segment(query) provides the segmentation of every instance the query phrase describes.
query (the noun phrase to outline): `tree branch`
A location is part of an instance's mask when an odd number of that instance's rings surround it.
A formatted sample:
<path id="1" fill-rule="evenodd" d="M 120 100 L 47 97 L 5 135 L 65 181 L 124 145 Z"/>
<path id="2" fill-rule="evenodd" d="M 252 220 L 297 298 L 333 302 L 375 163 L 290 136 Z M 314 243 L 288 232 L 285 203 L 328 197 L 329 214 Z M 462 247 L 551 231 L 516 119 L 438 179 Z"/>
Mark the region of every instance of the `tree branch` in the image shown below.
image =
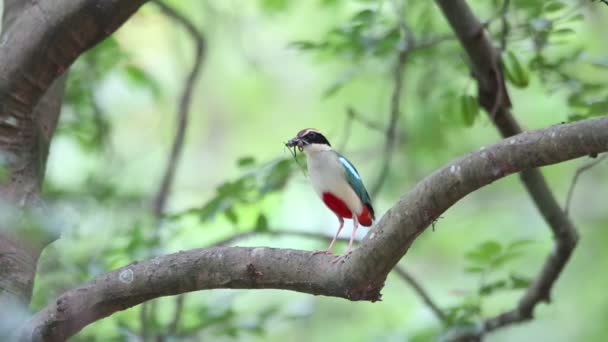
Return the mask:
<path id="1" fill-rule="evenodd" d="M 488 113 L 503 137 L 509 137 L 523 132 L 510 111 L 511 104 L 501 68 L 500 51 L 494 47 L 488 38 L 482 25 L 472 12 L 465 0 L 435 0 L 465 49 L 473 65 L 473 73 L 477 81 L 480 104 Z M 555 248 L 549 255 L 539 273 L 515 308 L 484 322 L 482 334 L 510 324 L 526 321 L 532 318 L 534 307 L 542 301 L 549 302 L 551 288 L 568 261 L 578 239 L 578 233 L 569 218 L 563 211 L 539 170 L 531 169 L 521 172 L 520 177 L 536 206 L 551 229 L 555 240 Z M 501 168 L 505 167 L 501 159 L 495 160 Z"/>
<path id="2" fill-rule="evenodd" d="M 152 2 L 168 17 L 175 21 L 184 27 L 190 36 L 194 43 L 194 60 L 188 76 L 185 82 L 180 101 L 177 118 L 177 129 L 160 187 L 157 193 L 154 205 L 154 212 L 157 219 L 162 217 L 167 199 L 178 163 L 179 157 L 183 148 L 189 116 L 189 110 L 191 106 L 193 89 L 203 63 L 205 48 L 205 40 L 203 36 L 189 19 L 185 17 L 161 1 L 153 0 Z"/>
<path id="3" fill-rule="evenodd" d="M 0 111 L 0 125 L 4 128 L 0 135 L 0 155 L 1 167 L 6 167 L 10 175 L 5 181 L 0 182 L 0 205 L 4 207 L 0 223 L 0 307 L 9 307 L 9 303 L 29 304 L 32 292 L 38 258 L 43 248 L 57 237 L 46 231 L 39 231 L 38 239 L 32 239 L 31 232 L 24 232 L 21 225 L 7 217 L 6 212 L 19 212 L 25 207 L 40 207 L 40 190 L 44 176 L 49 147 L 59 117 L 65 86 L 65 77 L 59 77 L 30 110 L 17 118 L 4 111 Z M 6 0 L 2 19 L 3 29 L 1 40 L 7 39 L 23 17 L 27 7 L 32 6 L 33 2 L 28 0 Z M 0 321 L 6 319 L 6 312 L 0 312 Z M 6 70 L 6 66 L 0 63 L 0 72 Z M 1 55 L 12 48 L 0 49 Z M 4 74 L 0 79 L 0 92 L 2 87 Z M 22 100 L 19 96 L 13 95 L 18 100 Z"/>
<path id="4" fill-rule="evenodd" d="M 118 0 L 40 0 L 21 4 L 22 14 L 12 20 L 12 24 L 3 34 L 3 45 L 9 48 L 0 49 L 0 109 L 0 119 L 12 118 L 17 120 L 17 126 L 30 116 L 34 107 L 56 78 L 64 72 L 80 54 L 112 33 L 143 4 L 145 0 L 122 1 Z"/>
<path id="5" fill-rule="evenodd" d="M 573 195 L 574 189 L 581 174 L 589 170 L 608 158 L 608 154 L 605 154 L 600 157 L 578 168 L 577 169 L 572 179 L 568 192 L 564 208 L 565 214 L 569 213 L 570 206 Z"/>
<path id="6" fill-rule="evenodd" d="M 445 314 L 441 308 L 432 300 L 430 296 L 418 281 L 406 270 L 399 266 L 395 266 L 393 271 L 410 286 L 429 308 L 437 318 L 439 320 L 443 323 L 447 323 L 447 318 Z"/>
<path id="7" fill-rule="evenodd" d="M 88 282 L 66 292 L 34 316 L 24 329 L 21 336 L 23 341 L 59 341 L 70 337 L 88 324 L 113 313 L 133 306 L 153 298 L 206 289 L 224 288 L 283 289 L 318 295 L 339 297 L 351 300 L 377 301 L 387 275 L 404 255 L 414 241 L 435 219 L 458 201 L 470 193 L 512 173 L 557 163 L 594 153 L 601 153 L 608 150 L 608 117 L 575 122 L 520 134 L 463 157 L 438 170 L 420 182 L 382 217 L 375 228 L 370 230 L 359 246 L 342 263 L 332 264 L 332 256 L 298 250 L 261 247 L 214 247 L 181 252 L 134 263 L 99 276 Z M 540 287 L 533 290 L 541 292 L 548 289 Z"/>
<path id="8" fill-rule="evenodd" d="M 394 88 L 391 96 L 389 122 L 385 132 L 386 136 L 383 157 L 382 165 L 376 181 L 370 190 L 371 197 L 376 198 L 384 183 L 389 173 L 390 169 L 395 142 L 397 123 L 400 114 L 401 100 L 401 96 L 403 85 L 403 75 L 407 59 L 412 47 L 415 47 L 411 32 L 404 23 L 403 26 L 403 37 L 394 70 Z"/>

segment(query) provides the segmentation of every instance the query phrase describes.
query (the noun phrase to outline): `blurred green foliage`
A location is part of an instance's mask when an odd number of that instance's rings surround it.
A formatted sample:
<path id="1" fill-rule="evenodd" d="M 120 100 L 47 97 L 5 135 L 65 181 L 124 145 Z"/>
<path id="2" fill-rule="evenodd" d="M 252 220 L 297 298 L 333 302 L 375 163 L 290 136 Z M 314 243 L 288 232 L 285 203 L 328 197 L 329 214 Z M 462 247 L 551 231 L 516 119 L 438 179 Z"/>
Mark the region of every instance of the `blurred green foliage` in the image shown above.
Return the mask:
<path id="1" fill-rule="evenodd" d="M 174 112 L 192 57 L 192 42 L 180 27 L 151 6 L 146 6 L 115 35 L 82 56 L 71 68 L 59 130 L 52 146 L 44 192 L 63 219 L 62 238 L 44 251 L 32 306 L 39 309 L 60 292 L 106 271 L 154 255 L 207 246 L 236 233 L 303 229 L 331 235 L 337 227 L 336 219 L 315 196 L 301 170 L 305 162 L 298 153 L 298 163 L 282 144 L 303 127 L 319 127 L 358 167 L 368 187 L 379 169 L 398 52 L 411 48 L 405 69 L 397 144 L 390 173 L 375 204 L 379 217 L 420 178 L 461 155 L 499 139 L 478 103 L 475 86 L 464 53 L 435 5 L 431 1 L 323 0 L 304 2 L 265 0 L 243 3 L 210 0 L 167 2 L 185 14 L 205 33 L 209 46 L 202 77 L 196 85 L 184 153 L 179 164 L 165 217 L 156 222 L 151 209 L 174 133 Z M 513 307 L 551 247 L 551 234 L 514 176 L 467 197 L 437 222 L 437 230 L 421 236 L 401 263 L 418 277 L 448 317 L 445 326 L 436 320 L 420 300 L 391 275 L 383 292 L 383 301 L 374 305 L 279 291 L 211 291 L 186 295 L 176 331 L 168 332 L 177 308 L 176 298 L 160 298 L 147 318 L 148 333 L 163 335 L 169 340 L 328 341 L 433 341 L 477 326 L 479 320 Z M 527 128 L 536 128 L 608 113 L 606 90 L 608 57 L 602 23 L 608 20 L 608 8 L 591 2 L 513 0 L 508 7 L 497 1 L 469 1 L 500 49 L 515 114 Z M 597 167 L 581 180 L 571 213 L 583 231 L 582 243 L 555 288 L 552 305 L 539 308 L 535 322 L 488 336 L 488 340 L 604 341 L 605 333 L 601 328 L 608 304 L 601 288 L 605 280 L 607 233 L 600 228 L 605 224 L 606 168 Z M 82 331 L 74 341 L 130 340 L 142 333 L 140 308 L 133 308 L 99 321 Z M 327 244 L 288 236 L 271 238 L 261 235 L 236 244 L 315 249 Z M 577 162 L 548 168 L 545 172 L 558 197 L 563 198 Z M 344 110 L 353 107 L 366 120 L 354 121 Z"/>

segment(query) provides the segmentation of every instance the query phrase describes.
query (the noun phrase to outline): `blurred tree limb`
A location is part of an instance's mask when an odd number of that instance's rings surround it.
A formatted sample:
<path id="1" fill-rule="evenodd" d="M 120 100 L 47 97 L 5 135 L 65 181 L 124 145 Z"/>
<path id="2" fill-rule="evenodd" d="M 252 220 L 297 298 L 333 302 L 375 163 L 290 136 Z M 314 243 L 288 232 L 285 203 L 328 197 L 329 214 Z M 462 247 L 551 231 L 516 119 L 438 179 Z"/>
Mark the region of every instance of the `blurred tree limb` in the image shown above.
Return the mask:
<path id="1" fill-rule="evenodd" d="M 194 54 L 191 68 L 184 82 L 183 89 L 178 103 L 176 132 L 160 185 L 155 198 L 153 212 L 157 222 L 155 233 L 158 237 L 160 226 L 160 221 L 163 216 L 168 198 L 182 152 L 187 128 L 189 120 L 189 114 L 192 102 L 192 96 L 196 82 L 203 66 L 205 51 L 205 38 L 190 19 L 176 11 L 175 9 L 161 1 L 157 0 L 151 2 L 156 5 L 164 15 L 184 28 L 192 40 L 194 47 Z M 141 313 L 140 317 L 141 325 L 141 336 L 145 342 L 148 338 L 148 325 L 147 323 L 150 319 L 150 315 L 155 315 L 156 306 L 152 305 L 148 309 L 145 302 L 141 309 Z M 170 335 L 175 333 L 181 319 L 183 307 L 183 295 L 176 297 L 175 313 L 174 317 L 168 327 L 167 332 Z M 165 337 L 161 336 L 157 336 L 156 340 L 161 341 Z"/>
<path id="2" fill-rule="evenodd" d="M 65 72 L 80 54 L 109 35 L 146 1 L 125 1 L 113 0 L 94 3 L 86 0 L 46 0 L 40 1 L 18 0 L 4 0 L 2 47 L 0 54 L 0 159 L 9 176 L 0 184 L 0 195 L 2 199 L 20 208 L 31 207 L 44 208 L 39 195 L 44 175 L 49 146 L 58 121 L 65 85 Z M 56 237 L 48 232 L 43 232 L 34 240 L 19 226 L 7 226 L 7 218 L 3 216 L 0 226 L 0 307 L 7 308 L 8 304 L 17 302 L 27 307 L 30 301 L 38 258 L 43 248 Z M 1 312 L 11 314 L 9 309 Z"/>
<path id="3" fill-rule="evenodd" d="M 58 120 L 65 87 L 65 75 L 49 82 L 49 87 L 42 90 L 39 99 L 35 101 L 28 99 L 30 88 L 7 91 L 9 81 L 3 73 L 12 66 L 7 66 L 5 57 L 12 49 L 3 48 L 0 52 L 3 58 L 0 68 L 0 91 L 4 97 L 0 102 L 0 166 L 7 169 L 8 178 L 0 184 L 0 194 L 2 205 L 11 205 L 15 211 L 25 207 L 41 207 L 40 192 L 50 145 Z M 28 305 L 31 297 L 38 258 L 43 248 L 57 237 L 42 231 L 41 237 L 36 241 L 19 227 L 12 226 L 7 217 L 2 217 L 0 224 L 0 307 L 8 307 L 8 303 L 15 302 Z M 20 33 L 16 31 L 24 19 L 26 13 L 35 3 L 34 1 L 18 0 L 6 0 L 4 3 L 2 40 L 9 40 Z M 36 80 L 36 77 L 22 71 L 19 76 L 22 80 Z M 5 312 L 0 312 L 0 320 L 6 319 Z M 12 105 L 5 103 L 12 101 Z"/>
<path id="4" fill-rule="evenodd" d="M 495 48 L 487 35 L 483 26 L 475 16 L 465 0 L 435 0 L 451 26 L 471 61 L 473 68 L 473 73 L 478 85 L 479 102 L 488 114 L 504 138 L 520 134 L 522 130 L 510 110 L 511 104 L 505 83 L 499 49 Z M 483 322 L 481 334 L 511 324 L 532 319 L 534 307 L 541 301 L 549 302 L 551 289 L 570 257 L 577 243 L 578 233 L 566 213 L 563 211 L 539 170 L 529 169 L 520 173 L 521 179 L 538 209 L 551 229 L 555 240 L 555 249 L 550 253 L 537 277 L 525 293 L 515 308 Z M 503 163 L 501 159 L 497 159 L 497 163 Z"/>
<path id="5" fill-rule="evenodd" d="M 376 198 L 382 187 L 390 171 L 391 163 L 393 158 L 392 154 L 395 146 L 397 123 L 400 115 L 404 72 L 409 53 L 415 45 L 412 31 L 402 19 L 401 29 L 403 37 L 399 47 L 393 74 L 393 91 L 390 100 L 390 107 L 388 125 L 385 132 L 385 142 L 382 165 L 376 181 L 371 187 L 370 192 L 372 198 Z"/>
<path id="6" fill-rule="evenodd" d="M 380 219 L 376 227 L 369 232 L 358 247 L 340 264 L 332 264 L 333 256 L 315 255 L 309 251 L 260 247 L 212 247 L 180 252 L 133 263 L 102 275 L 66 292 L 34 316 L 21 333 L 22 341 L 61 341 L 73 335 L 85 326 L 114 312 L 128 308 L 154 298 L 205 289 L 228 288 L 262 288 L 283 289 L 318 295 L 332 296 L 355 300 L 375 301 L 380 299 L 380 293 L 386 277 L 420 234 L 440 215 L 465 196 L 478 189 L 510 174 L 581 157 L 593 153 L 601 153 L 608 150 L 608 116 L 565 124 L 519 134 L 456 160 L 436 171 L 421 181 Z M 549 287 L 532 287 L 535 297 L 548 298 Z"/>
<path id="7" fill-rule="evenodd" d="M 608 154 L 604 154 L 596 159 L 581 166 L 576 170 L 571 182 L 567 195 L 564 207 L 564 212 L 569 213 L 571 202 L 573 195 L 574 190 L 581 174 L 591 169 L 602 162 L 608 158 Z"/>
<path id="8" fill-rule="evenodd" d="M 159 219 L 163 214 L 168 194 L 170 190 L 174 177 L 179 157 L 183 148 L 192 100 L 192 95 L 195 84 L 202 67 L 205 53 L 205 39 L 203 35 L 190 20 L 162 1 L 155 0 L 151 1 L 160 9 L 162 13 L 182 26 L 190 36 L 194 44 L 194 57 L 191 69 L 185 81 L 178 106 L 177 121 L 177 128 L 175 136 L 166 166 L 165 172 L 155 199 L 154 210 L 155 216 Z"/>

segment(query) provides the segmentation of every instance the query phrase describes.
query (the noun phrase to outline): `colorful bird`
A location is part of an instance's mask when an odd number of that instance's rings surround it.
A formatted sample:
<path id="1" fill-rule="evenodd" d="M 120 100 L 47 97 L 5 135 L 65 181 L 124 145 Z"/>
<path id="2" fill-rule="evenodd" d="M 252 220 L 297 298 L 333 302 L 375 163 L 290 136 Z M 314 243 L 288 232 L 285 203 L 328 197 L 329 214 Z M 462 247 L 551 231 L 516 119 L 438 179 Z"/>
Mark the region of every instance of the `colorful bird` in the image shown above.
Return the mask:
<path id="1" fill-rule="evenodd" d="M 371 226 L 375 218 L 370 197 L 356 168 L 343 156 L 334 150 L 327 139 L 317 129 L 307 128 L 297 133 L 296 137 L 285 143 L 289 147 L 297 147 L 306 154 L 308 172 L 313 188 L 329 209 L 335 213 L 339 220 L 339 227 L 327 250 L 321 252 L 331 254 L 333 246 L 344 224 L 344 218 L 353 219 L 353 229 L 345 255 L 351 251 L 353 241 L 359 224 L 367 227 Z"/>

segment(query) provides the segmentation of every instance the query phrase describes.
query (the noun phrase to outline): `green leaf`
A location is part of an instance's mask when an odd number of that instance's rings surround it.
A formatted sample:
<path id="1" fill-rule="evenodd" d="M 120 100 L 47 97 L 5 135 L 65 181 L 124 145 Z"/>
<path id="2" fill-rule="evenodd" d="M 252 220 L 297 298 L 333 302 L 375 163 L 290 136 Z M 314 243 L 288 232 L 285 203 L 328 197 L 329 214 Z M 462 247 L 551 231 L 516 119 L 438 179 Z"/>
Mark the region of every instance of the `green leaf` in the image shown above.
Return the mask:
<path id="1" fill-rule="evenodd" d="M 561 28 L 556 30 L 555 30 L 550 34 L 555 35 L 559 35 L 561 36 L 575 34 L 576 32 L 571 28 Z"/>
<path id="2" fill-rule="evenodd" d="M 484 285 L 479 288 L 478 292 L 480 296 L 488 296 L 492 294 L 497 291 L 507 289 L 508 282 L 504 280 L 499 280 Z"/>
<path id="3" fill-rule="evenodd" d="M 602 99 L 604 100 L 595 101 L 590 103 L 589 106 L 587 115 L 590 116 L 594 116 L 607 115 L 608 113 L 608 99 Z"/>
<path id="4" fill-rule="evenodd" d="M 505 57 L 503 61 L 504 68 L 507 78 L 510 82 L 510 83 L 519 88 L 524 88 L 528 86 L 529 82 L 529 76 L 527 71 L 515 54 L 511 51 L 507 51 Z"/>
<path id="5" fill-rule="evenodd" d="M 261 0 L 261 7 L 266 11 L 270 13 L 278 12 L 283 11 L 287 9 L 289 5 L 289 1 L 287 0 Z"/>
<path id="6" fill-rule="evenodd" d="M 523 276 L 515 274 L 510 274 L 510 279 L 511 283 L 510 285 L 511 289 L 519 289 L 526 288 L 530 285 L 531 281 L 532 280 L 528 277 Z"/>
<path id="7" fill-rule="evenodd" d="M 486 241 L 478 246 L 476 249 L 465 254 L 465 257 L 471 261 L 476 262 L 483 264 L 489 264 L 495 257 L 499 256 L 502 250 L 502 246 L 498 242 L 494 241 Z"/>
<path id="8" fill-rule="evenodd" d="M 462 119 L 465 125 L 468 127 L 472 126 L 479 112 L 479 106 L 478 102 L 477 97 L 469 95 L 462 95 L 460 98 L 461 109 Z"/>
<path id="9" fill-rule="evenodd" d="M 492 268 L 497 269 L 501 267 L 508 262 L 513 260 L 522 255 L 520 254 L 523 254 L 519 251 L 506 251 L 506 252 L 494 258 L 490 263 Z"/>
<path id="10" fill-rule="evenodd" d="M 229 221 L 234 225 L 238 224 L 238 217 L 233 207 L 230 207 L 224 210 L 224 214 Z"/>
<path id="11" fill-rule="evenodd" d="M 468 273 L 482 273 L 486 271 L 486 268 L 478 266 L 467 266 L 469 267 L 465 267 L 464 271 Z"/>
<path id="12" fill-rule="evenodd" d="M 524 247 L 526 247 L 530 245 L 535 243 L 535 241 L 534 240 L 524 239 L 519 239 L 521 240 L 517 240 L 513 241 L 506 246 L 505 250 L 508 251 L 512 251 L 519 250 Z"/>
<path id="13" fill-rule="evenodd" d="M 267 232 L 269 229 L 268 221 L 266 215 L 265 215 L 262 213 L 260 213 L 256 221 L 254 230 L 257 232 Z"/>
<path id="14" fill-rule="evenodd" d="M 587 118 L 587 116 L 579 114 L 570 114 L 568 117 L 568 122 L 573 122 L 585 119 Z"/>
<path id="15" fill-rule="evenodd" d="M 238 159 L 237 163 L 239 167 L 246 167 L 255 164 L 255 160 L 254 157 L 248 156 L 244 157 L 242 157 Z"/>
<path id="16" fill-rule="evenodd" d="M 222 207 L 224 203 L 224 199 L 221 197 L 215 197 L 210 201 L 203 206 L 199 211 L 198 209 L 199 218 L 201 221 L 205 221 L 210 219 L 218 213 Z"/>
<path id="17" fill-rule="evenodd" d="M 565 4 L 559 1 L 547 1 L 549 2 L 545 2 L 544 8 L 543 8 L 545 12 L 555 12 L 563 9 L 567 6 Z"/>
<path id="18" fill-rule="evenodd" d="M 290 174 L 291 168 L 291 159 L 284 159 L 279 162 L 273 165 L 269 172 L 265 175 L 264 179 L 263 184 L 260 190 L 263 194 L 265 193 L 282 189 L 287 183 Z"/>
<path id="19" fill-rule="evenodd" d="M 157 82 L 153 78 L 153 77 L 140 67 L 136 65 L 131 64 L 126 66 L 124 70 L 127 80 L 131 82 L 135 86 L 145 88 L 149 90 L 154 96 L 158 97 L 161 93 L 161 89 Z"/>
<path id="20" fill-rule="evenodd" d="M 289 47 L 295 48 L 302 51 L 309 50 L 319 49 L 321 45 L 315 42 L 309 41 L 294 41 L 288 44 Z"/>

